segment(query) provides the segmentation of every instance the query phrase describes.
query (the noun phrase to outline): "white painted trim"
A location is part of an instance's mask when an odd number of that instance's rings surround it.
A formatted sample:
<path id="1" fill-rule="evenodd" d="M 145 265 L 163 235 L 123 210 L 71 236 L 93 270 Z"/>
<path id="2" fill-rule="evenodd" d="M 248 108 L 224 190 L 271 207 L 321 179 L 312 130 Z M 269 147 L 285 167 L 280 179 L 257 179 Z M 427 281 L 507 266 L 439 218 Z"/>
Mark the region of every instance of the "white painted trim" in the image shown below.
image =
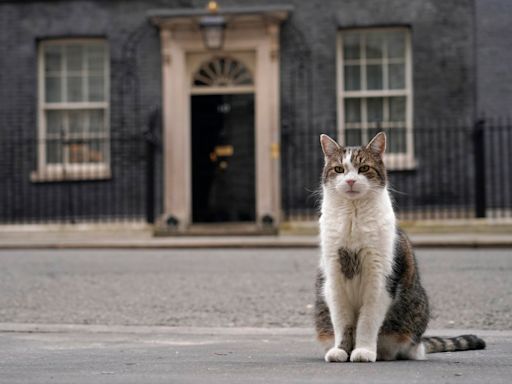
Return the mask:
<path id="1" fill-rule="evenodd" d="M 406 87 L 408 94 L 406 98 L 406 143 L 407 153 L 410 159 L 411 164 L 416 165 L 414 149 L 414 143 L 413 110 L 414 89 L 413 84 L 413 70 L 412 65 L 413 61 L 412 52 L 412 32 L 407 28 L 406 45 L 406 63 L 405 67 Z"/>
<path id="2" fill-rule="evenodd" d="M 45 111 L 43 106 L 45 99 L 45 90 L 44 86 L 45 82 L 44 71 L 44 54 L 43 43 L 40 43 L 38 50 L 38 104 L 37 108 L 38 112 L 37 114 L 38 118 L 37 139 L 38 157 L 37 168 L 38 172 L 42 172 L 44 170 L 46 162 L 46 146 L 44 141 L 46 130 L 46 124 Z"/>
<path id="3" fill-rule="evenodd" d="M 251 93 L 255 93 L 255 86 L 247 86 L 225 87 L 220 86 L 218 87 L 192 87 L 190 91 L 190 95 L 197 95 L 220 94 L 236 94 Z"/>
<path id="4" fill-rule="evenodd" d="M 280 156 L 281 140 L 280 126 L 281 122 L 280 113 L 280 57 L 279 53 L 280 29 L 278 24 L 271 24 L 267 26 L 267 32 L 270 38 L 270 62 L 269 75 L 270 97 L 269 101 L 271 109 L 270 113 L 271 131 L 271 138 L 270 147 L 272 163 L 271 166 L 271 178 L 273 190 L 272 191 L 272 200 L 271 205 L 273 211 L 278 212 L 275 216 L 276 223 L 276 227 L 281 224 L 283 214 L 281 210 L 281 160 Z"/>
<path id="5" fill-rule="evenodd" d="M 42 103 L 43 110 L 78 110 L 99 109 L 106 109 L 110 106 L 108 102 L 78 102 L 74 103 L 66 102 L 61 103 Z"/>
<path id="6" fill-rule="evenodd" d="M 360 91 L 347 91 L 341 92 L 345 98 L 358 98 L 379 97 L 383 97 L 404 96 L 408 96 L 409 92 L 405 90 L 362 90 Z"/>
<path id="7" fill-rule="evenodd" d="M 171 63 L 173 59 L 171 55 L 171 44 L 172 32 L 167 29 L 161 29 L 160 33 L 161 49 L 162 77 L 162 97 L 163 133 L 162 131 L 164 151 L 163 153 L 164 159 L 163 165 L 164 205 L 164 211 L 168 214 L 174 214 L 173 209 L 179 202 L 174 200 L 173 185 L 173 173 L 172 166 L 175 161 L 180 161 L 171 153 L 167 151 L 173 149 L 173 143 L 171 134 L 173 126 L 172 105 L 173 102 L 172 97 L 173 84 L 171 82 L 172 75 L 171 68 Z M 164 220 L 168 216 L 164 214 Z"/>
<path id="8" fill-rule="evenodd" d="M 50 165 L 46 166 L 43 170 L 33 171 L 30 175 L 30 180 L 33 182 L 52 182 L 78 180 L 102 180 L 111 178 L 111 172 L 109 166 L 102 164 L 74 164 L 74 166 Z"/>

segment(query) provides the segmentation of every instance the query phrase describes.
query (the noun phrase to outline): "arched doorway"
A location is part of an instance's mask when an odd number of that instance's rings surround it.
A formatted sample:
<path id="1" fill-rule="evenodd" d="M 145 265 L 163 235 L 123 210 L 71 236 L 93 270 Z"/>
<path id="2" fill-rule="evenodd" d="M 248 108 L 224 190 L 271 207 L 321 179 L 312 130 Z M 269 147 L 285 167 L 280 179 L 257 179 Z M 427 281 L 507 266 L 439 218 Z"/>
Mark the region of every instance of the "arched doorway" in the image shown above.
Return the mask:
<path id="1" fill-rule="evenodd" d="M 164 210 L 158 221 L 162 233 L 177 234 L 245 234 L 274 233 L 279 225 L 281 212 L 280 169 L 279 26 L 291 11 L 290 7 L 252 7 L 237 7 L 232 9 L 226 8 L 219 12 L 227 18 L 224 47 L 218 51 L 210 51 L 205 48 L 197 22 L 206 11 L 174 10 L 155 11 L 150 18 L 160 29 L 162 61 L 162 71 Z M 225 166 L 226 159 L 228 170 L 238 169 L 233 176 L 226 177 L 225 183 L 235 183 L 229 193 L 211 195 L 211 188 L 221 192 L 227 190 L 222 185 L 212 186 L 215 177 L 212 162 L 217 168 Z M 208 194 L 202 190 L 207 188 L 193 175 L 203 168 L 203 164 L 207 164 Z M 213 145 L 197 148 L 196 142 L 214 140 L 221 140 Z M 232 128 L 224 130 L 243 134 L 236 137 L 231 134 L 220 135 L 224 126 Z M 200 152 L 204 163 L 191 164 Z M 205 131 L 204 125 L 212 127 L 212 132 Z M 246 154 L 243 158 L 235 158 L 239 153 Z M 236 209 L 221 206 L 228 203 Z M 212 225 L 201 225 L 209 221 Z M 214 124 L 213 119 L 221 121 Z M 254 155 L 248 156 L 253 149 Z"/>
<path id="2" fill-rule="evenodd" d="M 192 74 L 190 103 L 192 174 L 192 223 L 254 222 L 256 218 L 255 169 L 255 116 L 254 75 L 242 60 L 232 55 L 207 57 Z"/>

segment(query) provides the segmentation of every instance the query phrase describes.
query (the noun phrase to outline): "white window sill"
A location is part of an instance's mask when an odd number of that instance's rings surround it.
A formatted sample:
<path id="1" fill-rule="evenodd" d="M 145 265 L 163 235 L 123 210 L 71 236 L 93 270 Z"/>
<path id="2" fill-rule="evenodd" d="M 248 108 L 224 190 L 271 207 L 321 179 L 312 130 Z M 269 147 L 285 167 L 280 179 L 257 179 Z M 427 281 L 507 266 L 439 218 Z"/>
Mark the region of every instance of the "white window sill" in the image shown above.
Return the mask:
<path id="1" fill-rule="evenodd" d="M 105 180 L 111 178 L 111 172 L 109 167 L 105 166 L 101 166 L 97 167 L 82 167 L 84 168 L 76 167 L 71 169 L 55 168 L 45 168 L 31 172 L 30 177 L 31 182 L 49 182 L 72 181 L 95 180 Z"/>

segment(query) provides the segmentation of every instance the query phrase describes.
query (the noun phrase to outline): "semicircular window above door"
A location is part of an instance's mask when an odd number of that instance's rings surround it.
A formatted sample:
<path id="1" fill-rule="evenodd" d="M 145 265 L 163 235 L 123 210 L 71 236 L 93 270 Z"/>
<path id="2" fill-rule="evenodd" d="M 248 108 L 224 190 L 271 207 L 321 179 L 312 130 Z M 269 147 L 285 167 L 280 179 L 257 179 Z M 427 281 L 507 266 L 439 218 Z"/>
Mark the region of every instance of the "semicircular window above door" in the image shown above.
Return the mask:
<path id="1" fill-rule="evenodd" d="M 247 67 L 240 61 L 231 57 L 215 57 L 203 63 L 195 73 L 193 77 L 193 87 L 241 87 L 252 86 L 254 85 L 253 76 Z"/>

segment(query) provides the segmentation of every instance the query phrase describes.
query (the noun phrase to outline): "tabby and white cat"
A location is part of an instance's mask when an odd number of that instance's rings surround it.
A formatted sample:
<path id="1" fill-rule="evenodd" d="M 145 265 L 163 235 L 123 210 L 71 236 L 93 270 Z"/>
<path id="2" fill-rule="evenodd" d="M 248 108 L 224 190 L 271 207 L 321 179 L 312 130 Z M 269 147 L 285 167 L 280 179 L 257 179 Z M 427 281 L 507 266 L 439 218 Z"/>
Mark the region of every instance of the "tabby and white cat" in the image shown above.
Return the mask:
<path id="1" fill-rule="evenodd" d="M 320 223 L 321 257 L 319 272 L 316 283 L 315 321 L 318 339 L 326 346 L 325 360 L 329 362 L 373 362 L 377 360 L 424 359 L 425 353 L 485 348 L 485 342 L 474 335 L 465 335 L 453 338 L 423 337 L 429 318 L 429 309 L 427 296 L 421 284 L 415 257 L 409 240 L 397 226 L 395 215 L 387 188 L 386 170 L 382 159 L 386 146 L 386 135 L 381 132 L 376 135 L 367 146 L 359 147 L 343 147 L 327 136 L 322 134 L 320 139 L 325 159 L 325 164 L 322 176 L 323 196 Z"/>

